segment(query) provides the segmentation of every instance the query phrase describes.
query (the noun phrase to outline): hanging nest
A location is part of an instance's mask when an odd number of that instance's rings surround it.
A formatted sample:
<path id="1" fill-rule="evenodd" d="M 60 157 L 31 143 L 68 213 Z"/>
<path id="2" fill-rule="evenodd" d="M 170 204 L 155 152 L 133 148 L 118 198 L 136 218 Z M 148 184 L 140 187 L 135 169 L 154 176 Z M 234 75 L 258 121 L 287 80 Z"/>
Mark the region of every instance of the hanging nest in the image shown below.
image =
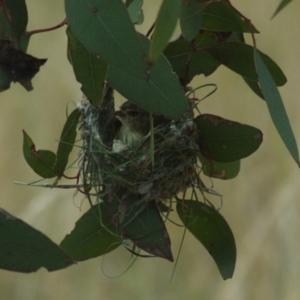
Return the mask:
<path id="1" fill-rule="evenodd" d="M 178 121 L 171 121 L 152 129 L 133 150 L 116 138 L 112 91 L 111 87 L 106 87 L 106 99 L 101 108 L 94 107 L 87 99 L 83 99 L 77 106 L 82 113 L 80 131 L 83 142 L 83 146 L 80 152 L 81 160 L 81 172 L 85 187 L 94 189 L 97 195 L 102 195 L 123 187 L 129 192 L 135 195 L 142 201 L 161 201 L 170 199 L 194 184 L 196 175 L 198 145 L 196 143 L 196 126 L 193 121 L 193 114 L 186 114 Z"/>

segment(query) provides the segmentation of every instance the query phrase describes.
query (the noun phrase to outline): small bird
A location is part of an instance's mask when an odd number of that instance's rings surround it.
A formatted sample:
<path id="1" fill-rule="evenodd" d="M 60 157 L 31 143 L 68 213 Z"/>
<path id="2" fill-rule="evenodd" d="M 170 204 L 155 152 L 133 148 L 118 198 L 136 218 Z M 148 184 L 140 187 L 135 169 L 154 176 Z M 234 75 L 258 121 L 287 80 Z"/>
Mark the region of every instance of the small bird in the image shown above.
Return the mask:
<path id="1" fill-rule="evenodd" d="M 150 129 L 150 113 L 140 108 L 136 105 L 128 101 L 127 101 L 121 105 L 120 110 L 115 112 L 115 117 L 120 121 L 121 125 L 119 132 L 117 134 L 117 138 L 127 145 L 131 148 L 137 146 L 142 139 L 149 133 Z M 153 115 L 153 127 L 156 127 L 160 125 L 165 124 L 170 121 L 161 115 Z"/>

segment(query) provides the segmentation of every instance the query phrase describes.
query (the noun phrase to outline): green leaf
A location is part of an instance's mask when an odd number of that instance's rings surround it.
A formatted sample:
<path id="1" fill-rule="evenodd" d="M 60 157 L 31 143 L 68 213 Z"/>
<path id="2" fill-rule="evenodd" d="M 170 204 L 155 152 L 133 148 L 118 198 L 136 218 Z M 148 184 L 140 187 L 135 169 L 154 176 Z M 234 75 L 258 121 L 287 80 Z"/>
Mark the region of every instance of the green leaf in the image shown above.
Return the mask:
<path id="1" fill-rule="evenodd" d="M 179 14 L 180 3 L 179 0 L 164 0 L 160 8 L 156 21 L 155 27 L 150 46 L 149 57 L 150 61 L 152 62 L 156 61 L 168 43 L 175 29 Z"/>
<path id="2" fill-rule="evenodd" d="M 156 205 L 155 201 L 141 201 L 138 196 L 128 192 L 127 188 L 120 187 L 116 187 L 115 192 L 112 192 L 106 195 L 104 201 L 107 211 L 112 221 L 120 235 L 131 240 L 134 244 L 134 245 L 155 256 L 167 259 L 173 262 L 173 258 L 170 246 L 170 239 L 163 220 Z"/>
<path id="3" fill-rule="evenodd" d="M 172 70 L 170 65 L 164 56 L 162 54 L 152 67 L 151 67 L 148 80 L 140 79 L 134 76 L 132 76 L 112 66 L 110 66 L 108 71 L 107 80 L 117 91 L 130 101 L 136 104 L 142 108 L 154 114 L 163 115 L 170 119 L 178 120 L 188 109 L 188 103 L 182 88 L 177 77 Z M 145 36 L 140 35 L 141 40 L 146 48 L 149 49 L 149 40 L 144 37 Z"/>
<path id="4" fill-rule="evenodd" d="M 202 29 L 210 30 L 214 31 L 231 32 L 251 32 L 258 33 L 257 29 L 252 25 L 252 27 L 249 26 L 246 21 L 244 21 L 241 17 L 231 6 L 224 2 L 220 1 L 221 2 L 213 2 L 205 7 L 204 12 L 202 24 Z"/>
<path id="5" fill-rule="evenodd" d="M 234 42 L 228 42 L 215 45 L 208 49 L 209 53 L 216 59 L 227 67 L 233 71 L 250 80 L 258 82 L 258 77 L 255 69 L 255 65 L 253 55 L 253 47 L 242 43 Z M 268 68 L 277 86 L 281 86 L 285 84 L 287 80 L 284 74 L 275 62 L 266 55 L 260 52 L 259 52 L 264 62 Z"/>
<path id="6" fill-rule="evenodd" d="M 98 106 L 101 104 L 102 100 L 104 83 L 108 67 L 106 63 L 105 63 L 95 56 L 89 53 L 87 50 L 76 37 L 73 33 L 70 27 L 67 28 L 68 42 L 68 55 L 71 61 L 76 78 L 82 85 L 81 89 L 84 94 L 94 106 Z"/>
<path id="7" fill-rule="evenodd" d="M 56 175 L 53 170 L 54 165 L 56 160 L 56 156 L 53 152 L 46 150 L 36 150 L 35 145 L 32 140 L 23 129 L 23 154 L 28 164 L 33 170 L 35 172 L 40 176 L 44 178 L 52 178 L 56 176 Z"/>
<path id="8" fill-rule="evenodd" d="M 49 271 L 53 271 L 66 268 L 75 262 L 61 249 L 46 236 L 19 219 L 18 219 L 2 209 L 0 209 L 0 268 L 3 269 L 12 271 L 28 273 L 37 271 L 39 268 L 44 267 Z"/>
<path id="9" fill-rule="evenodd" d="M 215 115 L 203 114 L 194 119 L 198 130 L 199 141 L 198 143 L 201 154 L 210 160 L 214 160 L 220 162 L 233 162 L 250 155 L 257 150 L 262 142 L 262 134 L 260 130 L 254 127 L 227 120 Z"/>
<path id="10" fill-rule="evenodd" d="M 240 160 L 232 162 L 219 162 L 207 159 L 200 153 L 199 153 L 198 157 L 201 162 L 202 166 L 203 173 L 208 176 L 214 178 L 220 179 L 227 180 L 235 178 L 239 174 L 240 168 Z"/>
<path id="11" fill-rule="evenodd" d="M 24 33 L 25 32 L 28 20 L 27 8 L 26 5 L 25 0 L 11 0 L 7 1 L 3 0 L 0 0 L 0 39 L 9 40 L 13 42 L 16 49 L 18 48 L 18 43 Z"/>
<path id="12" fill-rule="evenodd" d="M 177 211 L 181 220 L 188 230 L 200 241 L 210 254 L 214 260 L 224 280 L 232 277 L 235 268 L 236 258 L 236 249 L 234 237 L 230 228 L 226 221 L 218 211 L 203 203 L 189 200 L 178 201 L 177 206 Z"/>
<path id="13" fill-rule="evenodd" d="M 188 84 L 192 80 L 194 76 L 202 74 L 206 76 L 210 75 L 217 69 L 220 64 L 206 49 L 208 47 L 215 44 L 217 41 L 217 37 L 214 33 L 210 32 L 200 32 L 197 36 L 194 41 L 194 47 L 189 42 L 185 41 L 182 37 L 175 41 L 170 43 L 165 50 L 164 54 L 171 64 L 175 73 L 176 73 L 182 83 Z"/>
<path id="14" fill-rule="evenodd" d="M 98 56 L 107 63 L 119 69 L 128 74 L 137 78 L 143 79 L 147 77 L 148 64 L 145 58 L 146 54 L 142 47 L 127 10 L 122 0 L 87 0 L 65 0 L 65 8 L 69 24 L 76 36 L 92 55 Z"/>
<path id="15" fill-rule="evenodd" d="M 180 12 L 180 25 L 184 39 L 188 41 L 190 41 L 196 37 L 200 30 L 202 25 L 203 13 L 203 4 L 198 2 L 197 0 L 189 0 L 185 1 L 181 1 Z"/>
<path id="16" fill-rule="evenodd" d="M 144 20 L 144 16 L 142 8 L 143 2 L 143 0 L 134 0 L 128 6 L 126 1 L 126 5 L 128 8 L 128 12 L 130 16 L 132 23 L 135 24 L 141 25 L 142 24 Z"/>
<path id="17" fill-rule="evenodd" d="M 77 125 L 79 120 L 80 114 L 79 110 L 75 109 L 69 116 L 63 128 L 61 135 L 57 152 L 57 157 L 56 162 L 54 167 L 54 171 L 59 177 L 63 175 L 64 172 L 68 162 L 69 155 L 71 152 L 73 148 L 75 141 L 77 133 Z"/>
<path id="18" fill-rule="evenodd" d="M 258 83 L 258 82 L 250 80 L 246 78 L 243 78 L 246 83 L 254 93 L 258 96 L 263 100 L 265 100 L 260 88 L 259 84 Z"/>
<path id="19" fill-rule="evenodd" d="M 71 233 L 64 238 L 60 245 L 60 247 L 70 255 L 75 261 L 81 261 L 103 255 L 110 252 L 120 246 L 122 239 L 116 232 L 115 227 L 111 223 L 105 211 L 104 203 L 94 206 L 77 221 L 75 227 Z"/>
<path id="20" fill-rule="evenodd" d="M 273 18 L 286 6 L 293 0 L 282 0 L 275 11 L 272 17 Z"/>
<path id="21" fill-rule="evenodd" d="M 291 155 L 300 168 L 299 154 L 297 145 L 290 123 L 283 103 L 279 92 L 268 69 L 257 50 L 254 50 L 254 57 L 256 69 L 257 70 L 259 83 L 264 97 L 266 101 L 271 117 L 276 128 Z"/>

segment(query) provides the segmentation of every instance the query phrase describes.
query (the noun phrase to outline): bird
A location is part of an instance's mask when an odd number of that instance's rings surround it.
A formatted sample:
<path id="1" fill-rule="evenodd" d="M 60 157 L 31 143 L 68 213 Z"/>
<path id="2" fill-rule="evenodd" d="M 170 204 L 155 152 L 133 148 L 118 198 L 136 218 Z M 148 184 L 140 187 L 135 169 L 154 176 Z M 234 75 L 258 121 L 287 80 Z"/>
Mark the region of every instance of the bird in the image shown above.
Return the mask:
<path id="1" fill-rule="evenodd" d="M 141 141 L 150 131 L 150 113 L 142 109 L 138 106 L 130 101 L 126 101 L 120 106 L 120 110 L 115 112 L 114 114 L 121 126 L 118 132 L 116 137 L 129 147 L 132 148 L 136 147 Z M 153 128 L 165 124 L 170 121 L 162 115 L 153 115 Z"/>

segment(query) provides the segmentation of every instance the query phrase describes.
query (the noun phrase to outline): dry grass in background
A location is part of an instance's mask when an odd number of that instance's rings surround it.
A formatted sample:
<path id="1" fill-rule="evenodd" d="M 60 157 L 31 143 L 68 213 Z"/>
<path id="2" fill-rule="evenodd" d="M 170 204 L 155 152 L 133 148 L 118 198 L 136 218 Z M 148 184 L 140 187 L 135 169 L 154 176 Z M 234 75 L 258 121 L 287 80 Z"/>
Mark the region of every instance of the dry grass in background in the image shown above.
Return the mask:
<path id="1" fill-rule="evenodd" d="M 162 259 L 138 259 L 132 267 L 119 278 L 110 279 L 121 274 L 129 265 L 130 255 L 122 248 L 104 257 L 87 261 L 60 271 L 49 273 L 44 269 L 32 274 L 23 274 L 0 270 L 0 298 L 13 300 L 118 299 L 212 299 L 216 300 L 233 299 L 300 299 L 299 279 L 300 275 L 300 249 L 299 196 L 300 192 L 299 170 L 281 141 L 270 119 L 265 103 L 254 95 L 246 86 L 240 77 L 220 66 L 215 75 L 208 78 L 200 77 L 195 85 L 216 83 L 219 90 L 200 105 L 200 110 L 261 128 L 264 134 L 264 143 L 255 154 L 242 161 L 242 168 L 238 178 L 228 181 L 213 180 L 214 189 L 223 195 L 224 202 L 221 212 L 229 223 L 235 235 L 238 253 L 236 269 L 232 280 L 223 281 L 213 261 L 203 248 L 190 234 L 186 235 L 174 277 L 170 280 L 174 265 Z M 66 43 L 65 29 L 33 36 L 29 49 L 29 53 L 40 58 L 49 58 L 33 81 L 34 91 L 28 93 L 15 83 L 10 90 L 0 94 L 0 100 L 1 193 L 0 206 L 46 234 L 57 243 L 73 229 L 74 223 L 88 206 L 80 196 L 73 198 L 73 191 L 43 189 L 15 186 L 13 180 L 30 182 L 38 179 L 25 162 L 22 153 L 22 139 L 21 130 L 25 129 L 35 142 L 38 149 L 49 149 L 55 151 L 61 128 L 65 121 L 66 104 L 71 111 L 75 102 L 80 99 L 81 93 L 66 57 Z M 232 3 L 249 17 L 261 32 L 257 39 L 258 48 L 272 57 L 280 66 L 288 78 L 288 83 L 280 90 L 299 145 L 300 141 L 299 96 L 300 92 L 299 77 L 299 58 L 300 40 L 298 36 L 300 3 L 295 0 L 271 22 L 270 18 L 278 1 L 236 1 Z M 58 23 L 64 18 L 63 1 L 27 0 L 30 18 L 29 29 L 44 28 Z M 174 256 L 178 253 L 183 231 L 169 223 Z M 145 12 L 155 6 L 153 1 L 145 1 Z M 147 15 L 145 28 L 149 27 L 154 11 Z"/>

